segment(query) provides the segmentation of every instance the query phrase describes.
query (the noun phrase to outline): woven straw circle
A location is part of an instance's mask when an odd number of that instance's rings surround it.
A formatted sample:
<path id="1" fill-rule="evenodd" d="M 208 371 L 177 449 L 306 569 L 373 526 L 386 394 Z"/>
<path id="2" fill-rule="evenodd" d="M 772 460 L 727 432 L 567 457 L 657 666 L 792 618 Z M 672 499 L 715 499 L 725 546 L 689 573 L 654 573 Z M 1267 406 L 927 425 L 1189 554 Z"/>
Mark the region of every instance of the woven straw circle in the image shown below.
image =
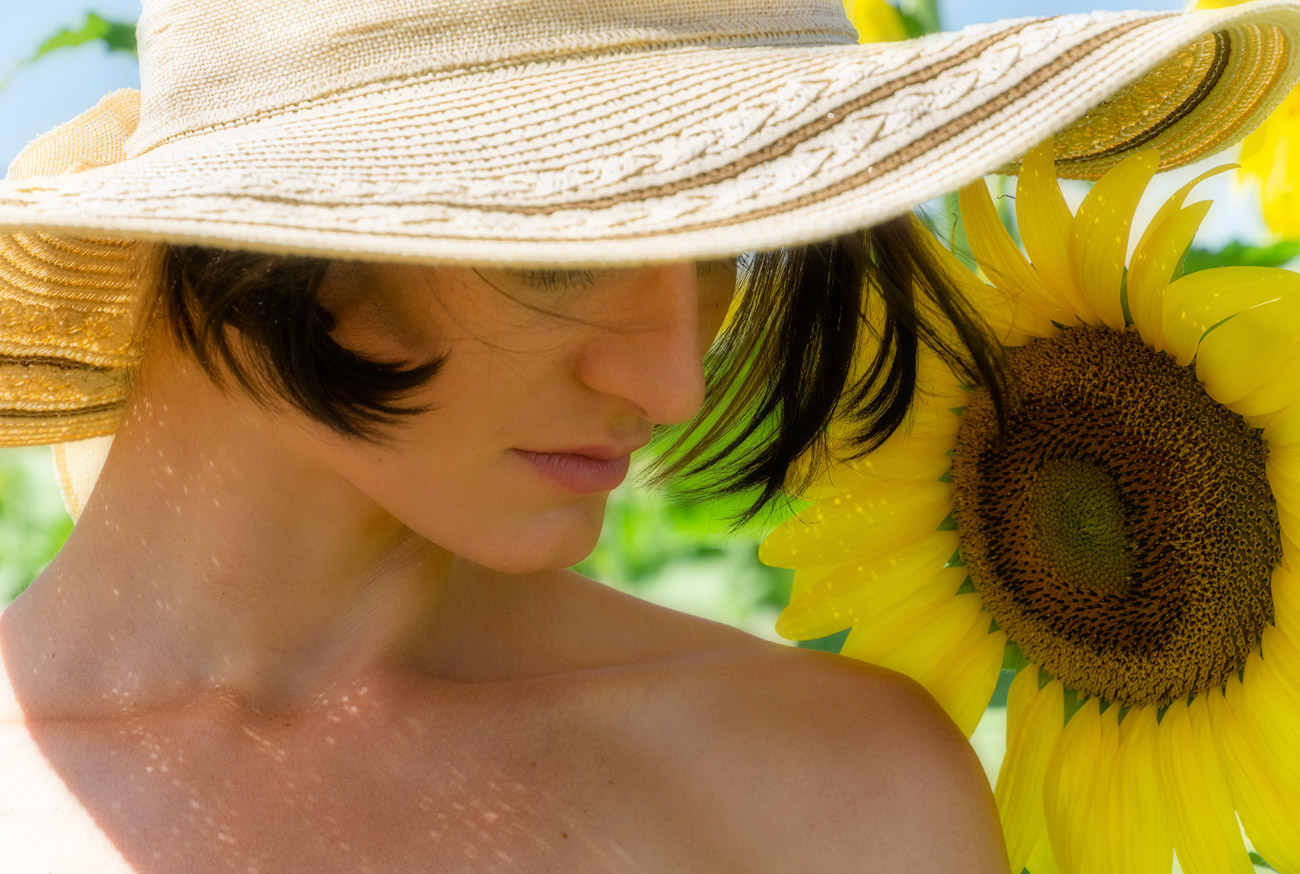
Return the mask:
<path id="1" fill-rule="evenodd" d="M 1183 14 L 1116 13 L 1004 22 L 902 43 L 859 46 L 838 0 L 146 0 L 139 31 L 143 96 L 123 91 L 27 147 L 0 190 L 0 445 L 54 443 L 112 434 L 124 396 L 124 379 L 137 361 L 162 241 L 346 258 L 511 265 L 613 265 L 710 257 L 821 240 L 902 214 L 918 203 L 1001 168 L 1054 131 L 1063 173 L 1093 179 L 1136 148 L 1158 147 L 1166 166 L 1182 164 L 1231 144 L 1255 126 L 1290 89 L 1300 37 L 1300 4 L 1278 0 Z"/>

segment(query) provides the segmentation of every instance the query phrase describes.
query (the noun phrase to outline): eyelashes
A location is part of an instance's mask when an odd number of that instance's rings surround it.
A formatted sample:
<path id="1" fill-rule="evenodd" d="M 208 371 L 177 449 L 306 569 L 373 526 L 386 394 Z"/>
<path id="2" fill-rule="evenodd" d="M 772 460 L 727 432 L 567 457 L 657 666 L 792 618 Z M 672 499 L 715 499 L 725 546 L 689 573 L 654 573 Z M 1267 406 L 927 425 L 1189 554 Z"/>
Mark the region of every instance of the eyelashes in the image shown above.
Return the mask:
<path id="1" fill-rule="evenodd" d="M 542 269 L 517 270 L 518 277 L 527 285 L 542 291 L 571 291 L 584 289 L 595 283 L 597 273 L 592 270 Z M 700 275 L 710 274 L 720 270 L 745 272 L 752 260 L 752 255 L 748 253 L 736 257 L 697 262 Z"/>
<path id="2" fill-rule="evenodd" d="M 595 271 L 587 270 L 523 270 L 518 273 L 527 285 L 545 291 L 564 291 L 581 289 L 591 285 L 595 279 Z"/>

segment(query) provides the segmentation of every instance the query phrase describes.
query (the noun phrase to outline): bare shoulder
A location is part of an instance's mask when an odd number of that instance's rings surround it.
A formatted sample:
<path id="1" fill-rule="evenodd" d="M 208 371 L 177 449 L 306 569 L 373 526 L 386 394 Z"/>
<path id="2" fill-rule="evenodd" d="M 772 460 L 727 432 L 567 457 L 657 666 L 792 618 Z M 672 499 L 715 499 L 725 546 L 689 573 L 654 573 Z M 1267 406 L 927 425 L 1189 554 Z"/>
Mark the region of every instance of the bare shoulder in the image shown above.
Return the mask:
<path id="1" fill-rule="evenodd" d="M 988 781 L 969 744 L 922 686 L 895 672 L 836 656 L 768 643 L 726 626 L 660 608 L 573 577 L 556 576 L 527 611 L 534 619 L 546 609 L 552 652 L 574 647 L 562 662 L 582 674 L 582 705 L 575 708 L 586 725 L 568 735 L 620 764 L 619 776 L 630 779 L 644 811 L 673 811 L 654 828 L 710 851 L 699 869 L 755 872 L 819 870 L 850 872 L 949 871 L 967 874 L 1006 874 L 1008 865 Z"/>
<path id="2" fill-rule="evenodd" d="M 655 665 L 680 659 L 688 660 L 745 646 L 754 640 L 751 636 L 725 625 L 657 606 L 569 571 L 556 571 L 530 576 L 527 585 L 519 585 L 508 577 L 497 575 L 511 590 L 509 610 L 498 610 L 493 619 L 516 641 L 527 641 L 531 650 L 528 663 L 538 672 L 547 673 Z"/>
<path id="3" fill-rule="evenodd" d="M 967 741 L 920 685 L 894 672 L 839 657 L 751 641 L 703 661 L 687 678 L 665 684 L 671 705 L 657 708 L 656 729 L 676 751 L 690 750 L 689 791 L 723 853 L 736 860 L 735 870 L 760 871 L 830 870 L 847 872 L 960 871 L 969 874 L 1005 874 L 1007 866 L 998 819 L 986 777 Z"/>

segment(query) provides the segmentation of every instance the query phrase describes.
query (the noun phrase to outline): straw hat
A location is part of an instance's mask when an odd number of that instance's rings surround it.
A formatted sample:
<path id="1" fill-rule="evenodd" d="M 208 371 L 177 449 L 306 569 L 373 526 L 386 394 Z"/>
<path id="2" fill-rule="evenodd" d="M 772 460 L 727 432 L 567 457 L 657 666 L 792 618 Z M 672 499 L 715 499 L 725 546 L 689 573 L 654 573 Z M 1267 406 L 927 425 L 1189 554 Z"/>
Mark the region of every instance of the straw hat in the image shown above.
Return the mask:
<path id="1" fill-rule="evenodd" d="M 1188 162 L 1237 141 L 1288 93 L 1300 41 L 1300 4 L 1276 0 L 1181 14 L 1117 13 L 1003 22 L 901 43 L 859 45 L 837 0 L 145 0 L 139 27 L 143 97 L 125 90 L 28 146 L 0 185 L 0 445 L 62 442 L 112 433 L 123 398 L 123 378 L 138 360 L 141 315 L 148 306 L 161 241 L 352 258 L 517 265 L 606 265 L 715 256 L 824 239 L 883 220 L 1012 162 L 1031 146 L 1056 131 L 1057 165 L 1067 175 L 1095 178 L 1135 148 L 1156 147 L 1167 167 Z"/>

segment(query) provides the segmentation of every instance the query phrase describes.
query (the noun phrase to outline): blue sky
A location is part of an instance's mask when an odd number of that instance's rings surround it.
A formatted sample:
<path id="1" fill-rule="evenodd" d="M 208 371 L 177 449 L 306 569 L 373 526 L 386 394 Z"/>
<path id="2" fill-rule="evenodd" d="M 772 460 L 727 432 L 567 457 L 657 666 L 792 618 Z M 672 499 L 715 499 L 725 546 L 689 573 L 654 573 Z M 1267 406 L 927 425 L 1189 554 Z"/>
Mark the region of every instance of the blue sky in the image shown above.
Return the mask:
<path id="1" fill-rule="evenodd" d="M 92 106 L 101 96 L 117 88 L 139 86 L 134 62 L 129 56 L 108 53 L 97 45 L 67 51 L 16 72 L 0 92 L 0 167 L 4 166 L 32 138 Z M 107 18 L 134 19 L 139 13 L 139 0 L 4 0 L 15 7 L 5 10 L 0 36 L 0 75 L 29 54 L 47 37 L 63 26 L 78 26 L 89 9 Z M 1168 10 L 1183 8 L 1182 0 L 939 0 L 945 29 L 1001 18 L 1134 7 Z M 1255 238 L 1264 235 L 1251 201 L 1232 186 L 1229 173 L 1200 187 L 1199 193 L 1219 201 L 1199 239 L 1204 244 L 1216 245 L 1236 237 Z M 1149 202 L 1168 196 L 1187 176 L 1180 170 L 1154 185 Z"/>

